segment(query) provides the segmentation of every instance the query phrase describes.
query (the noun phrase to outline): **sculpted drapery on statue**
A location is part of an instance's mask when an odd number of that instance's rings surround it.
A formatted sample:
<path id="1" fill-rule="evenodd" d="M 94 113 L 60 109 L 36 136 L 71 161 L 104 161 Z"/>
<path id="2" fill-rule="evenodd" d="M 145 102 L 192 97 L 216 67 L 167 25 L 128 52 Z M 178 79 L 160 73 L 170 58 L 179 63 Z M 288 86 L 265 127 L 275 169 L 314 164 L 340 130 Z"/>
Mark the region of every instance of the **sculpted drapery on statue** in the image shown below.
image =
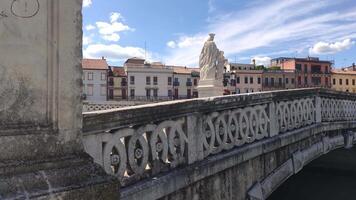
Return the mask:
<path id="1" fill-rule="evenodd" d="M 226 60 L 224 56 L 224 52 L 219 50 L 216 45 L 214 41 L 215 34 L 210 33 L 209 38 L 205 43 L 201 53 L 199 61 L 200 71 L 200 80 L 223 80 L 223 75 L 224 67 Z"/>

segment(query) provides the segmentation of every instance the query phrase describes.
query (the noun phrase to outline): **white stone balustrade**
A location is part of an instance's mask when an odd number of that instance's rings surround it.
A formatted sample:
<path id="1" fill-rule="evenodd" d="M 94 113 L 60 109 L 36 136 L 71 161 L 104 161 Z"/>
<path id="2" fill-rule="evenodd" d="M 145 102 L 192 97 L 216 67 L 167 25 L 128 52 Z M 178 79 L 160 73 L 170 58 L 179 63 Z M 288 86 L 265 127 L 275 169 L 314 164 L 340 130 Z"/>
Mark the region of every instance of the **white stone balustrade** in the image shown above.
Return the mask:
<path id="1" fill-rule="evenodd" d="M 94 159 L 98 163 L 104 167 L 107 172 L 117 177 L 123 186 L 127 186 L 146 178 L 153 177 L 178 167 L 185 166 L 201 161 L 210 156 L 221 153 L 272 137 L 276 137 L 281 134 L 301 128 L 319 124 L 330 121 L 341 121 L 356 120 L 356 96 L 339 96 L 335 92 L 319 89 L 305 89 L 303 90 L 295 90 L 260 93 L 249 95 L 238 95 L 222 97 L 206 98 L 163 103 L 133 107 L 107 111 L 84 113 L 84 145 L 86 150 Z"/>

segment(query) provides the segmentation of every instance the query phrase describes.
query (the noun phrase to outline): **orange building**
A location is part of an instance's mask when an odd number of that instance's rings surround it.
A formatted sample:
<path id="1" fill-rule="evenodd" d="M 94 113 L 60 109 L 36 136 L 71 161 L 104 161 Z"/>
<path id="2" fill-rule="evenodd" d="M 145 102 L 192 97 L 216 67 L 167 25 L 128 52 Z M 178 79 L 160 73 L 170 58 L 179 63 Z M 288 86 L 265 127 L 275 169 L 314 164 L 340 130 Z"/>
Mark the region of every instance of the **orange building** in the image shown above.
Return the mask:
<path id="1" fill-rule="evenodd" d="M 322 87 L 331 88 L 331 68 L 333 64 L 332 62 L 319 60 L 319 58 L 311 57 L 306 58 L 281 58 L 273 59 L 271 63 L 273 66 L 277 66 L 284 70 L 291 70 L 295 71 L 296 75 L 296 88 L 317 87 Z"/>

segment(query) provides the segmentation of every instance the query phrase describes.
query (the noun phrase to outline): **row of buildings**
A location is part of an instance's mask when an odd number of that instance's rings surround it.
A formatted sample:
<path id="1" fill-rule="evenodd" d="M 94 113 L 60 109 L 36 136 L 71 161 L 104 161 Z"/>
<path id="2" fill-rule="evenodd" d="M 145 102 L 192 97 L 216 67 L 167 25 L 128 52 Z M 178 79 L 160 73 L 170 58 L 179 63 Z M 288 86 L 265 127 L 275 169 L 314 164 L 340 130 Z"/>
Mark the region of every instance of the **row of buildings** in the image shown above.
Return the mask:
<path id="1" fill-rule="evenodd" d="M 125 62 L 123 67 L 109 66 L 104 58 L 100 59 L 83 59 L 83 68 L 84 98 L 90 101 L 125 100 L 150 101 L 158 101 L 195 98 L 198 97 L 197 87 L 199 82 L 199 69 L 180 66 L 169 66 L 158 62 L 148 63 L 144 59 L 136 58 L 129 59 Z M 333 62 L 329 61 L 320 60 L 314 57 L 300 58 L 292 58 L 282 57 L 271 60 L 271 67 L 267 68 L 253 64 L 247 64 L 231 63 L 226 66 L 224 80 L 225 94 L 237 94 L 286 89 L 317 87 L 332 88 L 336 90 L 356 93 L 356 69 L 355 65 L 341 69 L 332 69 Z"/>
<path id="2" fill-rule="evenodd" d="M 197 87 L 198 85 L 200 72 L 198 68 L 191 68 L 180 66 L 169 66 L 158 62 L 150 63 L 146 62 L 144 59 L 136 58 L 129 59 L 125 62 L 123 67 L 113 66 L 109 66 L 104 58 L 100 59 L 83 59 L 82 65 L 83 69 L 84 99 L 91 101 L 109 101 L 113 100 L 117 101 L 122 100 L 149 101 L 161 101 L 181 99 L 188 99 L 198 97 Z"/>

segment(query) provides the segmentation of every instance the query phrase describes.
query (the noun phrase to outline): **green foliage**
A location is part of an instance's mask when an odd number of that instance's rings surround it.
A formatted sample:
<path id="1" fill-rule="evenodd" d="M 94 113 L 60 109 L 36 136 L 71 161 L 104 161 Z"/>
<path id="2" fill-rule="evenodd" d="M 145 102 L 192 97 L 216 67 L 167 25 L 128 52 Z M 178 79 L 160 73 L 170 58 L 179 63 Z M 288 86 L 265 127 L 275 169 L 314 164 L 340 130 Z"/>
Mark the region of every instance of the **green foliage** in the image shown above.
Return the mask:
<path id="1" fill-rule="evenodd" d="M 267 69 L 269 70 L 281 70 L 281 67 L 277 66 L 272 66 Z"/>

